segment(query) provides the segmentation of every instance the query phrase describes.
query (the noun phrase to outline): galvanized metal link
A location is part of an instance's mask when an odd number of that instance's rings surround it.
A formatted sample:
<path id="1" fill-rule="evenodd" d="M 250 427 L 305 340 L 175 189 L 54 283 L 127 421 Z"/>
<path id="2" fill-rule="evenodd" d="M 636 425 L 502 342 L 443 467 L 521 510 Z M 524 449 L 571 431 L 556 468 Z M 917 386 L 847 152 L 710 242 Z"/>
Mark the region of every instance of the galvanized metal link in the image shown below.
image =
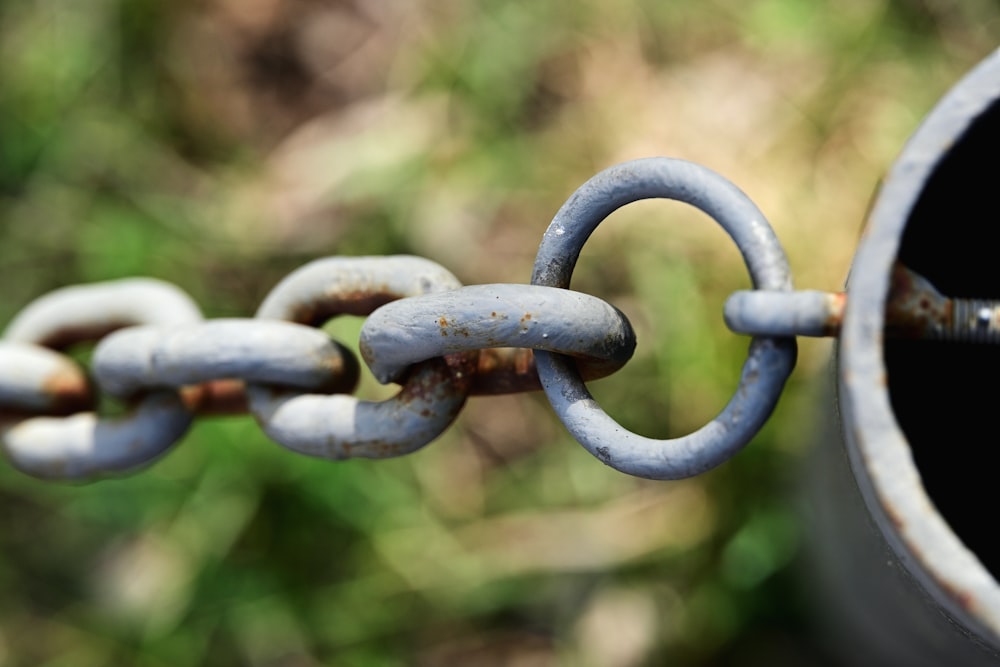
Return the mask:
<path id="1" fill-rule="evenodd" d="M 635 348 L 635 335 L 629 322 L 619 310 L 595 297 L 566 290 L 535 286 L 493 284 L 470 286 L 451 291 L 406 299 L 383 306 L 369 317 L 361 331 L 360 349 L 364 359 L 379 381 L 384 383 L 398 380 L 412 364 L 439 356 L 488 348 L 516 347 L 550 351 L 574 356 L 585 378 L 594 379 L 606 376 L 621 368 L 631 357 Z M 500 381 L 506 386 L 514 384 L 513 379 Z M 494 376 L 504 371 L 494 370 Z"/>
<path id="2" fill-rule="evenodd" d="M 7 412 L 66 414 L 91 407 L 93 400 L 89 383 L 85 374 L 71 359 L 50 349 L 27 343 L 0 340 L 0 406 Z"/>
<path id="3" fill-rule="evenodd" d="M 32 302 L 15 316 L 1 336 L 6 341 L 25 342 L 54 349 L 62 349 L 76 343 L 97 339 L 114 330 L 132 325 L 176 325 L 202 321 L 200 309 L 186 293 L 169 283 L 149 278 L 131 278 L 89 285 L 73 286 L 58 289 Z"/>
<path id="4" fill-rule="evenodd" d="M 64 417 L 34 417 L 11 424 L 0 422 L 0 436 L 5 454 L 16 468 L 35 477 L 58 480 L 78 480 L 122 472 L 131 472 L 159 458 L 184 435 L 192 423 L 193 415 L 176 392 L 160 391 L 146 395 L 126 417 L 114 419 L 100 417 L 92 412 L 83 412 Z"/>
<path id="5" fill-rule="evenodd" d="M 296 323 L 247 319 L 217 319 L 200 323 L 171 327 L 139 326 L 118 331 L 103 339 L 95 349 L 92 364 L 95 377 L 102 390 L 118 397 L 130 397 L 142 391 L 158 388 L 178 388 L 214 380 L 230 379 L 326 392 L 350 393 L 357 385 L 359 368 L 353 354 L 319 330 Z"/>
<path id="6" fill-rule="evenodd" d="M 577 441 L 604 463 L 629 474 L 656 479 L 672 479 L 696 475 L 727 460 L 749 442 L 770 415 L 796 360 L 795 338 L 755 336 L 734 397 L 714 420 L 694 433 L 676 439 L 656 440 L 630 432 L 607 415 L 589 393 L 570 357 L 538 351 L 536 361 L 543 388 L 559 418 Z M 735 185 L 703 166 L 663 157 L 624 163 L 601 172 L 578 189 L 562 207 L 546 231 L 536 257 L 532 284 L 568 288 L 576 262 L 587 239 L 605 218 L 620 207 L 640 199 L 667 198 L 691 204 L 714 218 L 731 236 L 741 251 L 756 289 L 790 291 L 792 287 L 788 264 L 781 246 L 760 210 Z"/>
<path id="7" fill-rule="evenodd" d="M 402 455 L 419 449 L 442 433 L 455 420 L 468 395 L 468 380 L 474 370 L 473 356 L 463 355 L 449 362 L 442 358 L 429 359 L 411 367 L 402 381 L 403 387 L 394 398 L 381 402 L 366 401 L 342 394 L 328 396 L 256 384 L 247 386 L 251 412 L 271 439 L 299 453 L 333 459 L 356 457 L 381 458 Z M 267 296 L 258 311 L 258 319 L 282 319 L 317 324 L 340 314 L 367 315 L 379 306 L 398 299 L 460 288 L 461 283 L 441 266 L 419 257 L 391 257 L 329 258 L 312 262 L 289 275 Z"/>
<path id="8" fill-rule="evenodd" d="M 193 414 L 176 391 L 160 391 L 136 398 L 136 406 L 124 417 L 110 419 L 88 412 L 65 416 L 0 417 L 0 446 L 15 468 L 41 478 L 78 479 L 113 472 L 133 470 L 159 457 L 181 438 L 192 422 Z M 12 342 L 36 346 L 36 351 L 20 357 L 18 363 L 27 381 L 21 384 L 17 399 L 4 403 L 0 412 L 16 408 L 32 410 L 32 406 L 44 406 L 62 412 L 59 396 L 66 391 L 64 382 L 38 381 L 52 376 L 52 357 L 41 351 L 45 348 L 62 348 L 100 337 L 120 327 L 141 324 L 187 324 L 201 320 L 200 310 L 188 296 L 170 284 L 148 279 L 131 279 L 59 289 L 33 302 L 16 316 L 3 335 L 8 353 L 17 349 L 8 346 Z M 69 378 L 70 394 L 78 392 L 79 377 L 65 369 L 73 363 L 66 357 L 58 363 L 57 375 Z M 3 368 L 4 385 L 13 386 L 9 378 L 16 376 L 6 364 Z"/>

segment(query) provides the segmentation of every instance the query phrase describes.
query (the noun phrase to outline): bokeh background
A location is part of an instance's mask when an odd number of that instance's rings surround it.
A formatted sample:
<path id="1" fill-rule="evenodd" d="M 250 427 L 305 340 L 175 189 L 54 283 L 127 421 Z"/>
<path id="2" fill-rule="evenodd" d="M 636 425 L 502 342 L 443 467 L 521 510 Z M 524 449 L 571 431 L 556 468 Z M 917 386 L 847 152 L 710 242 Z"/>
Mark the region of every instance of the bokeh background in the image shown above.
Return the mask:
<path id="1" fill-rule="evenodd" d="M 599 169 L 628 159 L 666 154 L 704 163 L 738 183 L 764 210 L 786 247 L 798 287 L 841 288 L 877 181 L 926 112 L 959 77 L 996 46 L 1000 9 L 990 0 L 748 0 L 596 2 L 325 0 L 3 0 L 0 12 L 0 326 L 29 301 L 58 286 L 140 274 L 172 281 L 193 295 L 208 316 L 248 316 L 282 275 L 313 258 L 336 255 L 416 253 L 444 264 L 466 283 L 527 282 L 540 236 L 565 197 Z M 802 341 L 799 365 L 772 421 L 745 452 L 710 474 L 674 484 L 634 480 L 601 465 L 568 437 L 540 394 L 474 399 L 447 434 L 417 454 L 399 460 L 331 462 L 297 456 L 268 442 L 246 416 L 202 420 L 171 454 L 137 475 L 84 485 L 43 483 L 0 465 L 0 664 L 86 667 L 90 665 L 520 665 L 823 665 L 828 658 L 811 611 L 818 603 L 803 538 L 810 519 L 797 480 L 825 413 L 830 341 Z M 573 287 L 607 299 L 629 314 L 640 339 L 635 358 L 621 373 L 591 386 L 608 411 L 630 428 L 658 438 L 691 432 L 716 413 L 734 388 L 747 341 L 724 331 L 720 309 L 728 292 L 749 286 L 737 252 L 714 223 L 682 205 L 651 201 L 626 207 L 601 226 L 585 250 Z M 353 345 L 362 321 L 339 317 L 326 328 Z M 366 376 L 360 393 L 372 399 L 387 392 Z"/>

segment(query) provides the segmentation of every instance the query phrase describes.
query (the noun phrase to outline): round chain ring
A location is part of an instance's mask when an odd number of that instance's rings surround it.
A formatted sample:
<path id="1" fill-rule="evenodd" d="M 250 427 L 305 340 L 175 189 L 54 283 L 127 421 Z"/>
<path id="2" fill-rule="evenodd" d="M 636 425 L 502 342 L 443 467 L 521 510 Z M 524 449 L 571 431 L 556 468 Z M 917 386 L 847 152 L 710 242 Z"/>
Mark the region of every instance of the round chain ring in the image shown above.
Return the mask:
<path id="1" fill-rule="evenodd" d="M 571 358 L 542 351 L 535 352 L 538 371 L 547 397 L 566 428 L 592 454 L 616 470 L 651 479 L 677 479 L 699 474 L 728 460 L 754 437 L 771 413 L 796 360 L 795 338 L 753 337 L 742 371 L 739 387 L 723 411 L 701 429 L 680 438 L 660 440 L 647 438 L 625 429 L 605 413 L 586 388 Z M 694 163 L 669 158 L 649 158 L 614 166 L 592 177 L 567 200 L 545 232 L 535 262 L 531 284 L 567 288 L 584 243 L 607 216 L 627 203 L 650 198 L 666 198 L 693 205 L 715 219 L 738 245 L 755 289 L 789 291 L 792 287 L 788 262 L 780 243 L 762 213 L 742 191 L 717 173 Z"/>

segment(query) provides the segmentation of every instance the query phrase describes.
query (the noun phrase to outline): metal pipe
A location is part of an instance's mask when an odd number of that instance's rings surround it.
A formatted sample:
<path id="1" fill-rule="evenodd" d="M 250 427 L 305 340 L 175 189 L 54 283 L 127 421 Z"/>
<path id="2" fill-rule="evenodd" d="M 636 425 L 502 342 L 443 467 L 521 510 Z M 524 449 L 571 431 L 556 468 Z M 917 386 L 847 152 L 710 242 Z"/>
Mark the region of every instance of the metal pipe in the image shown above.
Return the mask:
<path id="1" fill-rule="evenodd" d="M 935 343 L 887 337 L 898 299 L 890 299 L 899 276 L 892 268 L 901 261 L 947 294 L 965 298 L 1000 297 L 1000 279 L 990 259 L 1000 235 L 992 219 L 995 203 L 991 163 L 1000 135 L 1000 51 L 972 71 L 936 107 L 908 143 L 882 187 L 852 267 L 837 354 L 836 376 L 844 450 L 821 449 L 813 518 L 830 604 L 836 618 L 835 641 L 847 663 L 869 665 L 1000 665 L 1000 554 L 992 545 L 995 472 L 990 459 L 995 441 L 991 418 L 995 400 L 988 386 L 977 381 L 1000 370 L 997 346 Z M 973 325 L 986 315 L 981 306 L 971 312 Z M 953 321 L 967 316 L 950 312 Z"/>

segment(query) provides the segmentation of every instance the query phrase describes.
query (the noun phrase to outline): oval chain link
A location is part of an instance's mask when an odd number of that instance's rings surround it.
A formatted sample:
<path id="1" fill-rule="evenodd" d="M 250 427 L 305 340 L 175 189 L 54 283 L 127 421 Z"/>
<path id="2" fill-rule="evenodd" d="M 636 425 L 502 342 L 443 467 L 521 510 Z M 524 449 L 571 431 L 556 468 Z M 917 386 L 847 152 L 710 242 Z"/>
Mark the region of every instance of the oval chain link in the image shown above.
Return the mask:
<path id="1" fill-rule="evenodd" d="M 413 452 L 441 434 L 458 415 L 468 395 L 468 380 L 475 366 L 470 355 L 460 355 L 448 360 L 438 357 L 414 364 L 401 379 L 402 389 L 395 397 L 381 402 L 364 401 L 345 394 L 324 395 L 263 385 L 248 385 L 249 407 L 267 435 L 279 444 L 302 454 L 333 459 L 356 457 L 385 458 Z M 462 283 L 444 268 L 428 260 L 415 257 L 391 257 L 329 258 L 312 262 L 289 275 L 266 297 L 256 316 L 262 319 L 287 319 L 304 323 L 320 323 L 342 314 L 367 315 L 381 305 L 399 299 L 459 288 Z"/>
<path id="2" fill-rule="evenodd" d="M 139 325 L 191 324 L 202 320 L 200 310 L 188 296 L 172 285 L 151 279 L 130 279 L 57 290 L 31 303 L 11 322 L 2 339 L 8 354 L 19 344 L 38 348 L 19 360 L 23 366 L 33 366 L 23 375 L 27 382 L 4 382 L 10 394 L 17 384 L 20 398 L 2 406 L 23 410 L 33 404 L 52 405 L 68 386 L 79 387 L 81 378 L 65 369 L 74 367 L 65 356 L 54 364 L 44 348 L 62 349 L 78 343 L 96 340 L 120 328 Z M 185 434 L 195 416 L 175 390 L 163 389 L 136 396 L 132 409 L 123 417 L 105 419 L 90 411 L 64 416 L 36 416 L 0 419 L 0 446 L 14 467 L 40 478 L 79 479 L 115 472 L 131 471 L 160 457 Z M 11 368 L 4 365 L 3 377 L 16 376 Z M 54 391 L 52 377 L 66 377 Z"/>

